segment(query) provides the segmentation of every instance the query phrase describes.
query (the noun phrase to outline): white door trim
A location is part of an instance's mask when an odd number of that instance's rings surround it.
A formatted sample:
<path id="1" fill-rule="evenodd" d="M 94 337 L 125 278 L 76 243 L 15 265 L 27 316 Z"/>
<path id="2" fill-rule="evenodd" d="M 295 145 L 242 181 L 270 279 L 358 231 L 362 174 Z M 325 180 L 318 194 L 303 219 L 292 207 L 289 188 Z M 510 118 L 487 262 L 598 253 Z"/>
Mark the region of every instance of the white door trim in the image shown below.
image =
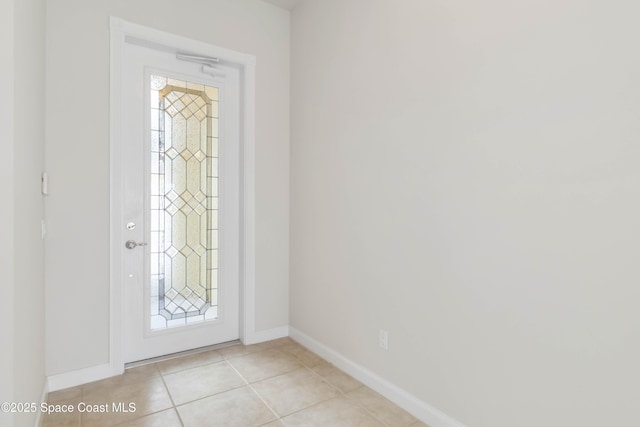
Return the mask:
<path id="1" fill-rule="evenodd" d="M 110 298 L 110 346 L 109 363 L 113 376 L 124 372 L 122 306 L 122 254 L 124 250 L 121 197 L 123 186 L 121 165 L 122 145 L 121 100 L 122 77 L 122 56 L 126 37 L 131 37 L 156 46 L 219 58 L 239 65 L 241 72 L 241 110 L 240 114 L 241 170 L 240 278 L 240 338 L 243 343 L 250 344 L 259 341 L 255 328 L 255 67 L 255 56 L 237 52 L 125 21 L 111 16 L 110 125 Z"/>

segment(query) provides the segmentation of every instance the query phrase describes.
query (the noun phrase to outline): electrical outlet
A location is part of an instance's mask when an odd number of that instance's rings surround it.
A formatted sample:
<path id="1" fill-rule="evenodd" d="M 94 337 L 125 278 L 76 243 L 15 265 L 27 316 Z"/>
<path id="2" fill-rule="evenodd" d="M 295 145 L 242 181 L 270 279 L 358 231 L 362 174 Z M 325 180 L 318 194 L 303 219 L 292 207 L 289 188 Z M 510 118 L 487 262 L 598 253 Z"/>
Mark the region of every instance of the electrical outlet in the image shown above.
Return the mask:
<path id="1" fill-rule="evenodd" d="M 388 350 L 388 331 L 381 329 L 380 328 L 379 335 L 379 347 L 383 349 L 384 350 Z"/>

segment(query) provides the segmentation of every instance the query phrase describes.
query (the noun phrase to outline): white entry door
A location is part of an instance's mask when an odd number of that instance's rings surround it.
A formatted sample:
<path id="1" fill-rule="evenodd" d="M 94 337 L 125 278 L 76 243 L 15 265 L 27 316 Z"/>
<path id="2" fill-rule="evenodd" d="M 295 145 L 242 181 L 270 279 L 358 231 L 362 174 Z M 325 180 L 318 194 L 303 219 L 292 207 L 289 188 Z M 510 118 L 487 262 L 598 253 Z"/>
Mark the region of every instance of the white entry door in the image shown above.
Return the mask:
<path id="1" fill-rule="evenodd" d="M 123 280 L 124 362 L 131 362 L 190 349 L 239 339 L 239 255 L 240 225 L 239 68 L 193 54 L 181 55 L 167 48 L 140 44 L 133 39 L 126 41 L 123 54 L 122 123 L 122 210 Z"/>

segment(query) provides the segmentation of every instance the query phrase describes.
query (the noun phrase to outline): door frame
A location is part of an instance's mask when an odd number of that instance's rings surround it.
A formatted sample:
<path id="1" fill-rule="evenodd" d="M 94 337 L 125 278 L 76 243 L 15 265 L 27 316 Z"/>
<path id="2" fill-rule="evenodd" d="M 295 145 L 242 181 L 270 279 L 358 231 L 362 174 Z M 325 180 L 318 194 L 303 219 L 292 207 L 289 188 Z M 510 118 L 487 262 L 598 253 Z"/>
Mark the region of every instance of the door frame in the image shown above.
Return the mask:
<path id="1" fill-rule="evenodd" d="M 135 38 L 137 42 L 165 50 L 186 52 L 218 58 L 236 64 L 240 69 L 240 216 L 240 299 L 239 304 L 240 339 L 245 345 L 257 342 L 255 326 L 255 69 L 256 57 L 129 22 L 112 16 L 110 20 L 111 39 L 110 56 L 110 322 L 110 345 L 109 364 L 113 375 L 121 374 L 124 370 L 123 337 L 124 322 L 122 314 L 123 272 L 122 261 L 124 253 L 124 223 L 122 212 L 123 171 L 121 167 L 122 145 L 122 57 L 127 37 Z"/>

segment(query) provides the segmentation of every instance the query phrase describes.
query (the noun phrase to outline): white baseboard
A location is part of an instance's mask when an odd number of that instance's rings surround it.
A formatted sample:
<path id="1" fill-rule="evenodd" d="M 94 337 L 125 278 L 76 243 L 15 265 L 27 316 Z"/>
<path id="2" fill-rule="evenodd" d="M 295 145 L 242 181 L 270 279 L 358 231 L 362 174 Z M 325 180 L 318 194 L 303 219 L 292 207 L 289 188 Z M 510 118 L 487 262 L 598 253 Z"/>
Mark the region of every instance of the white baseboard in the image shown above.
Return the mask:
<path id="1" fill-rule="evenodd" d="M 439 410 L 431 406 L 360 365 L 352 361 L 339 353 L 319 342 L 293 327 L 289 327 L 289 335 L 293 339 L 314 352 L 337 367 L 371 388 L 407 411 L 420 420 L 426 423 L 431 427 L 466 427 L 466 426 Z"/>
<path id="2" fill-rule="evenodd" d="M 289 336 L 289 326 L 283 326 L 279 327 L 260 331 L 254 331 L 251 336 L 246 338 L 244 342 L 245 345 L 255 344 L 263 342 L 277 339 L 282 338 Z"/>
<path id="3" fill-rule="evenodd" d="M 108 363 L 104 364 L 64 373 L 48 376 L 48 391 L 55 391 L 84 384 L 117 375 L 123 372 L 115 372 L 115 368 Z M 244 344 L 249 345 L 272 340 L 289 336 L 289 326 L 284 326 L 261 331 L 256 331 L 249 337 L 245 340 Z"/>
<path id="4" fill-rule="evenodd" d="M 109 363 L 104 364 L 64 373 L 48 376 L 48 389 L 50 392 L 76 386 L 103 379 L 110 377 L 114 375 L 113 368 Z"/>

